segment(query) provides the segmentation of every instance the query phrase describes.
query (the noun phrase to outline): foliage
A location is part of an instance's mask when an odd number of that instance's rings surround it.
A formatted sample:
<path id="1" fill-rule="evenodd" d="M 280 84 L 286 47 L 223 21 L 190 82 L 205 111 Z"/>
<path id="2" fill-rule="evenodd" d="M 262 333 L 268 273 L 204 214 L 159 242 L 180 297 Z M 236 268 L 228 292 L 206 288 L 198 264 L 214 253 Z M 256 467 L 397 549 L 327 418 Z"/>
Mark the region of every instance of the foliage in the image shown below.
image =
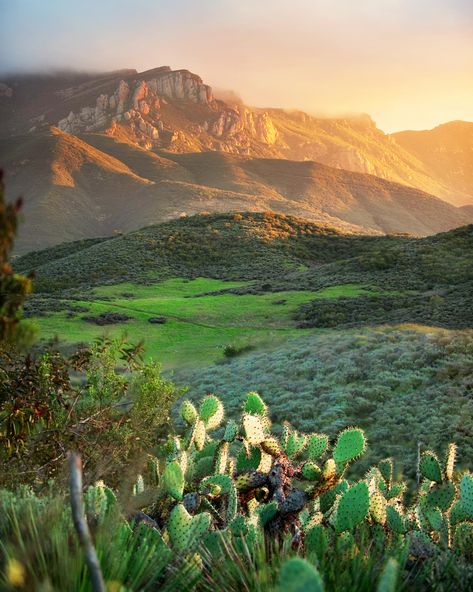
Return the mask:
<path id="1" fill-rule="evenodd" d="M 194 558 L 196 553 L 211 553 L 210 563 L 240 554 L 256 558 L 260 545 L 276 545 L 275 549 L 283 549 L 289 540 L 291 549 L 320 561 L 330 547 L 351 558 L 360 557 L 371 546 L 394 559 L 378 570 L 379 589 L 391 589 L 401 569 L 407 582 L 408 560 L 417 566 L 421 586 L 427 586 L 425 573 L 419 575 L 427 557 L 437 561 L 439 550 L 454 563 L 457 555 L 465 563 L 473 549 L 457 533 L 473 526 L 473 480 L 469 474 L 455 472 L 456 447 L 451 444 L 443 464 L 430 450 L 423 452 L 419 465 L 422 477 L 418 492 L 409 506 L 405 497 L 406 483 L 395 479 L 392 460 L 387 459 L 369 469 L 363 479 L 353 482 L 347 481 L 347 469 L 365 452 L 366 442 L 363 431 L 356 427 L 343 430 L 332 445 L 320 434 L 305 435 L 294 430 L 287 423 L 279 439 L 272 433 L 268 409 L 256 392 L 247 396 L 239 422 L 230 421 L 217 432 L 223 422 L 223 410 L 218 399 L 212 394 L 204 399 L 198 411 L 189 400 L 182 403 L 181 416 L 188 426 L 187 434 L 169 441 L 166 456 L 160 461 L 162 478 L 155 489 L 156 501 L 145 510 L 160 525 L 170 548 L 179 554 L 184 551 Z M 342 589 L 357 589 L 361 582 L 368 588 L 366 565 L 362 574 L 335 573 L 331 570 L 316 572 L 307 563 L 295 561 L 283 564 L 278 584 L 274 572 L 267 576 L 266 585 L 281 586 L 289 572 L 299 569 L 301 578 L 309 578 L 323 590 L 323 580 L 334 590 L 345 579 Z M 473 578 L 465 565 L 454 578 Z M 210 578 L 219 578 L 210 567 Z M 467 590 L 466 580 L 460 584 Z"/>
<path id="2" fill-rule="evenodd" d="M 141 346 L 135 346 L 119 340 L 97 340 L 89 349 L 81 350 L 67 357 L 56 351 L 47 352 L 36 357 L 11 354 L 2 356 L 0 394 L 0 434 L 1 454 L 4 465 L 1 475 L 2 482 L 9 484 L 21 482 L 39 485 L 52 477 L 61 477 L 64 460 L 70 447 L 80 451 L 90 476 L 100 478 L 105 475 L 112 484 L 124 477 L 120 474 L 125 465 L 149 449 L 169 427 L 169 411 L 173 402 L 183 391 L 177 390 L 171 382 L 161 377 L 159 366 L 152 362 L 146 363 L 141 359 Z"/>
<path id="3" fill-rule="evenodd" d="M 18 216 L 21 206 L 21 199 L 13 204 L 5 204 L 4 197 L 3 173 L 0 169 L 0 344 L 14 340 L 16 335 L 19 321 L 21 317 L 21 308 L 26 297 L 31 291 L 31 278 L 14 273 L 9 263 L 9 256 L 17 228 Z"/>

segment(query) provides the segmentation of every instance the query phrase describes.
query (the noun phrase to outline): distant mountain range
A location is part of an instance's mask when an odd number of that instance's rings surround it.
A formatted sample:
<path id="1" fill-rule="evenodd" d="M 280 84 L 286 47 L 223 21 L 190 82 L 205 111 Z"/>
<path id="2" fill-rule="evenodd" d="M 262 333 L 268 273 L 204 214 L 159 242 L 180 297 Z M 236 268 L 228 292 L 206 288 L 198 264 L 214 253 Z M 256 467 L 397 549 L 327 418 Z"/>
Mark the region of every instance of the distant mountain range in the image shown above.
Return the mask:
<path id="1" fill-rule="evenodd" d="M 0 164 L 6 171 L 7 196 L 12 198 L 21 193 L 25 199 L 25 223 L 16 248 L 20 253 L 70 240 L 128 231 L 144 225 L 205 211 L 272 210 L 338 226 L 345 231 L 375 233 L 406 232 L 424 236 L 473 221 L 473 123 L 452 122 L 429 132 L 403 132 L 386 136 L 366 115 L 335 119 L 316 118 L 304 113 L 247 107 L 227 93 L 224 100 L 215 98 L 211 88 L 193 73 L 162 67 L 142 73 L 126 70 L 98 75 L 70 73 L 52 75 L 12 77 L 0 83 Z"/>

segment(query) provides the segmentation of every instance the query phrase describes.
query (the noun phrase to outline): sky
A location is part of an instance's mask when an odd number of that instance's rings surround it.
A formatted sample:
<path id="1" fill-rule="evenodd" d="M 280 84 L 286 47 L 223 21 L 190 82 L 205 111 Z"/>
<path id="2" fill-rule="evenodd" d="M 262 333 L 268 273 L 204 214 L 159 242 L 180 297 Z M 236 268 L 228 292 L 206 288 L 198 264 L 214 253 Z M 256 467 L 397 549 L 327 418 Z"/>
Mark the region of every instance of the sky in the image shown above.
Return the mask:
<path id="1" fill-rule="evenodd" d="M 361 112 L 370 114 L 381 129 L 388 132 L 406 129 L 429 129 L 440 123 L 457 119 L 473 121 L 473 0 L 0 0 L 0 75 L 17 71 L 47 71 L 56 69 L 103 70 L 134 68 L 140 71 L 163 65 L 188 69 L 200 75 L 210 86 L 236 91 L 249 106 L 297 108 L 313 114 L 334 115 Z"/>

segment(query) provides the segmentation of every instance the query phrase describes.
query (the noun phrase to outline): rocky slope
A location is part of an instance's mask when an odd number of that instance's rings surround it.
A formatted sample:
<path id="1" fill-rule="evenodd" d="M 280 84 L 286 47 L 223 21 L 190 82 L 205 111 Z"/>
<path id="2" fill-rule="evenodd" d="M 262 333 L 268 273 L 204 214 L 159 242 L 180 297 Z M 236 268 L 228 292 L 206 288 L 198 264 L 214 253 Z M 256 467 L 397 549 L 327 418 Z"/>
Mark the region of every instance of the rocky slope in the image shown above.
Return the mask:
<path id="1" fill-rule="evenodd" d="M 232 95 L 220 93 L 226 100 L 218 99 L 200 77 L 186 70 L 172 70 L 167 66 L 139 73 L 132 69 L 103 74 L 66 74 L 51 76 L 29 76 L 5 80 L 0 87 L 0 137 L 36 132 L 53 125 L 63 131 L 77 135 L 91 131 L 102 132 L 148 149 L 160 148 L 179 153 L 213 150 L 243 155 L 300 160 L 314 160 L 333 167 L 371 174 L 418 188 L 458 205 L 473 203 L 473 179 L 462 163 L 451 173 L 451 163 L 433 165 L 425 149 L 419 150 L 404 134 L 385 135 L 367 115 L 333 119 L 316 118 L 301 112 L 289 112 L 278 109 L 254 109 L 232 99 Z"/>

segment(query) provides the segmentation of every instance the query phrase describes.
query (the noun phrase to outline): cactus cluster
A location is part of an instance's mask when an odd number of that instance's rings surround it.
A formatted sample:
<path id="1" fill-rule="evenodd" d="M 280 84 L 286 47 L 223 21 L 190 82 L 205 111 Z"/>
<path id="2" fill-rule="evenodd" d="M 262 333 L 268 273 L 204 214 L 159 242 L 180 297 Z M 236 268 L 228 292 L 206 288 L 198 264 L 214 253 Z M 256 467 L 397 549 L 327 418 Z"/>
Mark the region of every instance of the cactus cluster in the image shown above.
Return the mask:
<path id="1" fill-rule="evenodd" d="M 469 473 L 455 474 L 455 446 L 450 444 L 443 464 L 434 452 L 426 451 L 420 456 L 419 469 L 422 478 L 418 493 L 409 507 L 405 505 L 406 484 L 395 480 L 392 459 L 386 459 L 370 469 L 361 480 L 349 482 L 346 471 L 366 450 L 366 436 L 360 428 L 350 427 L 341 432 L 333 443 L 325 433 L 301 434 L 285 423 L 279 438 L 272 432 L 268 409 L 258 393 L 249 393 L 244 402 L 240 420 L 225 420 L 222 402 L 212 394 L 204 398 L 198 411 L 190 401 L 183 401 L 180 412 L 187 427 L 185 434 L 170 441 L 162 458 L 152 458 L 143 482 L 156 490 L 156 501 L 146 511 L 159 527 L 163 542 L 169 549 L 187 556 L 196 570 L 200 567 L 199 547 L 217 552 L 223 539 L 230 537 L 234 546 L 242 542 L 248 546 L 271 536 L 271 540 L 290 536 L 294 548 L 317 554 L 329 545 L 336 544 L 353 553 L 356 548 L 356 533 L 358 528 L 371 529 L 387 539 L 405 537 L 410 544 L 420 540 L 425 544 L 442 544 L 470 558 L 473 554 L 473 477 Z M 92 506 L 103 503 L 101 493 L 90 501 Z M 316 581 L 318 576 L 308 570 L 306 578 Z M 387 567 L 385 581 L 393 577 Z M 293 566 L 288 565 L 285 569 L 289 574 Z"/>

